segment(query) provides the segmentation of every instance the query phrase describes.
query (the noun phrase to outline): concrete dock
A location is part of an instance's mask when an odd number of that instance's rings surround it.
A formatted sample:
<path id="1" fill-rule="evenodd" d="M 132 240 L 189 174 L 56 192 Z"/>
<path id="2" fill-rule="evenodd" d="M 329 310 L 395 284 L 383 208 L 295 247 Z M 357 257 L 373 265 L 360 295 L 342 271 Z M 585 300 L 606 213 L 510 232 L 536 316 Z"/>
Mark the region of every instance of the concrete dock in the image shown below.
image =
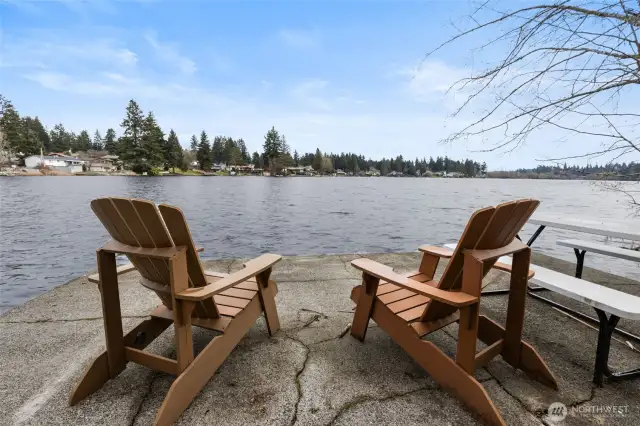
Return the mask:
<path id="1" fill-rule="evenodd" d="M 270 339 L 262 317 L 183 414 L 177 424 L 190 425 L 427 425 L 470 425 L 478 423 L 456 398 L 444 391 L 385 334 L 372 323 L 364 343 L 355 340 L 347 333 L 354 309 L 349 297 L 351 288 L 359 284 L 360 273 L 348 264 L 360 255 L 331 255 L 321 256 L 285 257 L 275 268 L 272 277 L 278 282 L 279 292 L 276 298 L 282 329 Z M 0 425 L 150 425 L 174 377 L 130 363 L 124 372 L 77 406 L 68 407 L 68 395 L 90 361 L 105 348 L 98 287 L 82 276 L 0 316 Z M 542 355 L 558 379 L 560 391 L 553 391 L 527 378 L 522 372 L 516 371 L 498 357 L 476 373 L 508 425 L 603 425 L 640 425 L 640 379 L 608 384 L 598 389 L 592 383 L 597 331 L 534 299 L 528 298 L 524 337 Z M 159 302 L 155 294 L 138 284 L 135 271 L 120 277 L 120 292 L 125 332 L 142 320 Z M 640 295 L 640 283 L 587 268 L 582 278 L 630 293 Z M 619 341 L 612 342 L 610 365 L 617 370 L 640 366 L 640 353 Z M 363 255 L 394 267 L 399 272 L 418 269 L 418 253 Z M 482 298 L 482 313 L 500 322 L 505 322 L 507 295 Z M 457 325 L 453 324 L 426 337 L 451 354 L 455 353 Z M 171 326 L 147 350 L 166 356 L 175 356 Z M 570 274 L 575 270 L 572 264 L 535 253 L 532 263 Z M 242 260 L 204 261 L 206 269 L 229 272 L 242 268 Z M 563 402 L 570 410 L 563 423 L 554 423 L 546 412 L 552 402 Z M 494 289 L 508 286 L 508 274 L 493 270 L 487 278 Z M 214 336 L 212 331 L 194 328 L 197 352 Z M 592 309 L 546 291 L 544 295 L 592 315 Z M 640 335 L 640 324 L 621 321 L 620 326 Z"/>

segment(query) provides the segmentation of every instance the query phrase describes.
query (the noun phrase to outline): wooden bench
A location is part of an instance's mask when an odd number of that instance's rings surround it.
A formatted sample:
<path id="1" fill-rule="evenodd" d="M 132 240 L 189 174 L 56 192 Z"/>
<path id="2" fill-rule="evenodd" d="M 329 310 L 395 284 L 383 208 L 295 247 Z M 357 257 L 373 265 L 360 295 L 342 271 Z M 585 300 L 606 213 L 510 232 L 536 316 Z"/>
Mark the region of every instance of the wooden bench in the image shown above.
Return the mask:
<path id="1" fill-rule="evenodd" d="M 608 366 L 608 361 L 611 338 L 620 318 L 632 320 L 640 320 L 640 297 L 623 292 L 532 264 L 529 267 L 536 273 L 529 281 L 557 293 L 593 307 L 598 315 L 599 321 L 599 329 L 594 376 L 594 383 L 602 387 L 604 377 L 614 379 L 624 379 L 640 376 L 640 368 L 625 372 L 613 373 Z M 501 257 L 498 261 L 506 265 L 511 265 L 511 257 Z M 532 297 L 539 298 L 541 297 L 530 293 Z"/>
<path id="2" fill-rule="evenodd" d="M 560 240 L 556 242 L 559 245 L 573 248 L 577 261 L 575 277 L 581 278 L 583 270 L 584 258 L 587 251 L 636 262 L 640 262 L 640 251 L 636 251 L 594 242 L 572 239 L 567 240 Z"/>

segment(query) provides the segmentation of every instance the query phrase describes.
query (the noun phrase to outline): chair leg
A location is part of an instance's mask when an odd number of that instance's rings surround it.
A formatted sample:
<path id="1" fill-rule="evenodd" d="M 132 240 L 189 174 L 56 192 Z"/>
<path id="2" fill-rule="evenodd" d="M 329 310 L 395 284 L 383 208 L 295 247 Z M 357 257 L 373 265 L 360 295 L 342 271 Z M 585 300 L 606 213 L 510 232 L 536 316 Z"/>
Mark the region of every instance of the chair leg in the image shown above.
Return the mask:
<path id="1" fill-rule="evenodd" d="M 268 269 L 257 275 L 256 279 L 258 286 L 260 302 L 263 310 L 269 333 L 271 336 L 280 329 L 280 324 L 276 306 L 275 303 L 275 282 L 270 284 L 269 279 L 272 270 Z"/>
<path id="2" fill-rule="evenodd" d="M 157 414 L 153 425 L 171 425 L 178 419 L 200 391 L 207 383 L 260 315 L 262 310 L 259 300 L 254 298 L 243 310 L 239 315 L 234 318 L 226 329 L 223 335 L 215 337 L 174 381 Z"/>
<path id="3" fill-rule="evenodd" d="M 519 347 L 519 351 L 516 357 L 519 363 L 513 368 L 518 368 L 524 371 L 531 378 L 555 390 L 558 389 L 557 381 L 549 368 L 542 358 L 532 346 L 521 340 Z M 483 315 L 479 316 L 478 338 L 488 346 L 505 337 L 505 328 L 494 321 Z"/>
<path id="4" fill-rule="evenodd" d="M 351 335 L 360 341 L 364 341 L 369 321 L 371 317 L 378 286 L 379 282 L 378 278 L 369 275 L 363 272 L 363 283 L 361 287 L 360 294 L 351 327 Z"/>
<path id="5" fill-rule="evenodd" d="M 396 343 L 400 346 L 441 386 L 454 394 L 465 404 L 481 417 L 485 424 L 492 425 L 504 426 L 505 424 L 498 410 L 493 403 L 482 385 L 477 380 L 431 342 L 421 340 L 411 327 L 407 327 L 406 323 L 381 302 L 376 300 L 372 319 L 389 334 Z"/>
<path id="6" fill-rule="evenodd" d="M 111 378 L 109 372 L 108 355 L 106 350 L 99 355 L 87 369 L 82 378 L 71 393 L 69 401 L 71 407 L 99 389 Z M 127 346 L 133 347 L 137 349 L 143 349 L 167 328 L 171 325 L 172 321 L 158 318 L 151 318 L 153 319 L 143 321 L 126 335 L 123 339 Z"/>

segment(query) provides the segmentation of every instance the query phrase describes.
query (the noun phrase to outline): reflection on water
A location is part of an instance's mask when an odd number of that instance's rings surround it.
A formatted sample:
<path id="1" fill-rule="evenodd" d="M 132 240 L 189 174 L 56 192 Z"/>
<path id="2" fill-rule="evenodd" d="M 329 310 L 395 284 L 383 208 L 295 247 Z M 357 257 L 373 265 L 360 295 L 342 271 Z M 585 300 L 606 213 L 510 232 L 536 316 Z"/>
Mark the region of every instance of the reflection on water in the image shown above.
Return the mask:
<path id="1" fill-rule="evenodd" d="M 215 177 L 32 177 L 0 178 L 0 235 L 0 312 L 95 268 L 95 249 L 107 240 L 107 234 L 88 206 L 91 199 L 103 196 L 142 198 L 178 206 L 184 211 L 196 242 L 205 248 L 204 257 L 213 258 L 251 257 L 267 251 L 290 255 L 367 252 L 412 251 L 424 243 L 443 244 L 457 239 L 471 212 L 478 208 L 519 197 L 533 197 L 542 200 L 539 212 L 587 216 L 631 221 L 628 210 L 618 195 L 600 190 L 587 182 L 568 181 L 369 178 L 311 178 Z M 599 237 L 547 229 L 536 242 L 536 249 L 574 262 L 571 248 L 556 246 L 557 237 L 603 240 Z M 585 265 L 640 279 L 638 265 L 588 253 Z M 527 224 L 524 234 L 529 235 L 535 228 Z"/>

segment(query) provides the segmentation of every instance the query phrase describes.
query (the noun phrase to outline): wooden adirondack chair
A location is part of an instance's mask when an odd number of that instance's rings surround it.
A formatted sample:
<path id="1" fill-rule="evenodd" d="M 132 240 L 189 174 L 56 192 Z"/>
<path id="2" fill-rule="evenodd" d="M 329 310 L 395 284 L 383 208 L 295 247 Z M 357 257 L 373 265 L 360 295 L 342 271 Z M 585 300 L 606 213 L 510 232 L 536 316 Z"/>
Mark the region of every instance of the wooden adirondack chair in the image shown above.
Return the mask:
<path id="1" fill-rule="evenodd" d="M 280 255 L 266 254 L 245 263 L 245 268 L 232 274 L 204 272 L 183 213 L 177 208 L 145 201 L 120 198 L 102 198 L 91 201 L 91 207 L 113 239 L 96 251 L 106 339 L 106 350 L 96 358 L 72 393 L 70 399 L 71 406 L 97 390 L 107 381 L 116 377 L 130 361 L 173 375 L 177 376 L 156 416 L 155 425 L 166 425 L 175 422 L 257 319 L 264 312 L 269 333 L 273 335 L 280 327 L 275 304 L 276 284 L 269 279 L 273 265 L 281 259 Z M 162 304 L 152 311 L 149 319 L 143 321 L 127 334 L 123 336 L 115 255 L 125 253 L 142 277 L 141 284 L 158 294 Z M 176 360 L 149 353 L 142 350 L 173 323 L 175 332 Z M 220 332 L 194 359 L 192 335 L 192 324 Z"/>
<path id="2" fill-rule="evenodd" d="M 404 275 L 397 274 L 389 267 L 368 259 L 352 260 L 352 265 L 363 272 L 363 283 L 352 290 L 351 298 L 357 304 L 350 334 L 363 341 L 370 317 L 384 330 L 422 367 L 442 386 L 455 394 L 482 419 L 485 424 L 504 425 L 504 421 L 483 387 L 473 376 L 475 370 L 482 367 L 499 354 L 514 367 L 522 370 L 535 380 L 557 390 L 557 382 L 547 366 L 535 350 L 522 339 L 525 300 L 531 251 L 529 247 L 514 238 L 540 203 L 535 200 L 519 200 L 479 210 L 472 215 L 453 254 L 437 247 L 420 247 L 423 255 L 418 271 Z M 512 266 L 499 265 L 500 269 L 508 270 L 511 274 L 506 326 L 502 326 L 479 313 L 482 280 L 500 256 L 513 254 Z M 459 325 L 456 359 L 451 359 L 434 344 L 421 338 L 426 335 L 456 321 Z M 441 256 L 451 258 L 440 280 L 432 280 Z M 477 338 L 488 346 L 476 354 Z"/>

